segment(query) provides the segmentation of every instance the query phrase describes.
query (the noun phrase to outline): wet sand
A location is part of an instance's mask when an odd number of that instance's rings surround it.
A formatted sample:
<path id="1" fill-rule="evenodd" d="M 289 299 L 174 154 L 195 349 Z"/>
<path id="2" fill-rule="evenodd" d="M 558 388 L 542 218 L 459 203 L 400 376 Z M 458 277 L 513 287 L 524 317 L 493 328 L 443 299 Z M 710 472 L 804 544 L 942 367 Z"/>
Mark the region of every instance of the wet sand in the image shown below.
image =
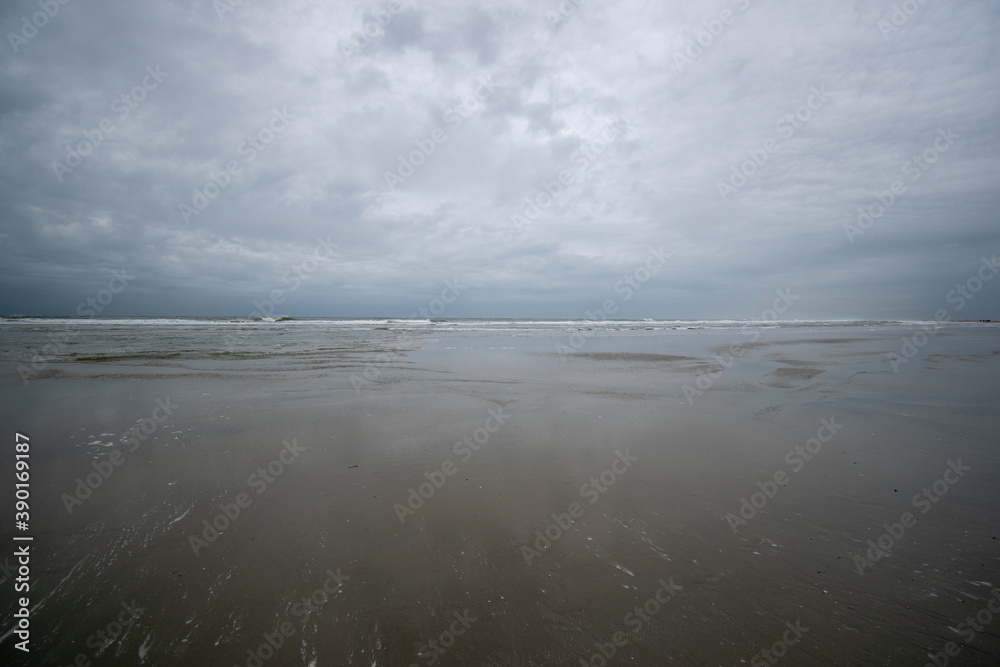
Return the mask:
<path id="1" fill-rule="evenodd" d="M 4 424 L 32 436 L 33 526 L 32 654 L 27 664 L 70 665 L 81 656 L 100 665 L 697 665 L 772 664 L 760 651 L 787 665 L 921 665 L 956 641 L 948 664 L 992 665 L 1000 659 L 1000 617 L 970 634 L 964 619 L 986 607 L 1000 583 L 1000 457 L 997 410 L 1000 329 L 958 327 L 940 332 L 920 355 L 893 373 L 884 354 L 898 351 L 903 330 L 770 331 L 751 344 L 737 332 L 600 332 L 568 356 L 554 348 L 567 337 L 444 334 L 424 337 L 404 353 L 376 362 L 379 347 L 391 349 L 389 334 L 365 354 L 330 355 L 328 362 L 293 371 L 183 362 L 99 361 L 55 365 L 50 377 L 23 387 L 5 364 Z M 81 480 L 116 453 L 121 462 L 84 501 L 66 504 Z M 142 440 L 123 436 L 144 418 L 156 428 Z M 887 530 L 901 531 L 883 555 L 870 549 Z M 0 646 L 5 665 L 22 658 L 8 636 Z M 5 594 L 3 612 L 9 628 L 15 606 Z"/>

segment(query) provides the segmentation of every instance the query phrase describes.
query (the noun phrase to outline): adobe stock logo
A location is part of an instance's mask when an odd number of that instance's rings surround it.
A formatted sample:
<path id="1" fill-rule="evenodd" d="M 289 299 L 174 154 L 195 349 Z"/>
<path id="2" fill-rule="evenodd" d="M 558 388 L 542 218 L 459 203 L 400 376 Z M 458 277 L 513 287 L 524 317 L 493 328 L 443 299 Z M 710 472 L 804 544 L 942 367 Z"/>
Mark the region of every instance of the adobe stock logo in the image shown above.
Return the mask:
<path id="1" fill-rule="evenodd" d="M 9 31 L 7 36 L 13 50 L 17 55 L 19 47 L 25 45 L 38 34 L 39 30 L 43 28 L 60 12 L 61 6 L 68 4 L 71 0 L 39 0 L 38 5 L 42 10 L 33 14 L 30 20 L 26 15 L 22 17 L 20 35 Z"/>
<path id="2" fill-rule="evenodd" d="M 460 613 L 456 611 L 452 614 L 455 620 L 450 623 L 448 630 L 443 631 L 436 639 L 427 640 L 425 644 L 418 649 L 417 654 L 420 659 L 426 662 L 428 666 L 435 664 L 439 658 L 445 654 L 455 643 L 457 638 L 462 636 L 478 619 L 472 616 L 468 610 L 464 610 Z M 420 667 L 418 663 L 413 663 L 408 667 Z"/>
<path id="3" fill-rule="evenodd" d="M 185 223 L 190 223 L 192 216 L 197 216 L 208 207 L 210 203 L 220 195 L 237 176 L 241 175 L 243 166 L 253 161 L 259 154 L 264 152 L 280 133 L 285 131 L 291 121 L 296 120 L 295 116 L 288 112 L 285 106 L 280 111 L 276 108 L 272 108 L 272 115 L 265 125 L 252 134 L 246 136 L 237 148 L 238 154 L 244 157 L 243 164 L 236 160 L 228 160 L 219 171 L 211 170 L 205 180 L 204 185 L 193 189 L 190 204 L 183 202 L 178 205 L 179 212 Z"/>
<path id="4" fill-rule="evenodd" d="M 683 587 L 674 583 L 672 576 L 668 582 L 661 578 L 657 583 L 661 585 L 654 594 L 641 605 L 636 606 L 624 616 L 623 624 L 631 628 L 629 632 L 618 630 L 613 633 L 607 642 L 598 641 L 594 644 L 595 652 L 587 659 L 579 658 L 580 667 L 604 667 L 618 653 L 618 649 L 626 646 L 631 639 L 630 635 L 638 635 L 642 630 L 677 594 Z"/>
<path id="5" fill-rule="evenodd" d="M 551 513 L 552 523 L 543 528 L 533 531 L 536 538 L 531 546 L 521 545 L 521 553 L 529 567 L 533 560 L 545 554 L 569 529 L 575 521 L 581 519 L 587 510 L 580 502 L 571 502 L 563 514 Z M 624 451 L 617 450 L 610 466 L 598 475 L 581 485 L 579 492 L 580 496 L 587 499 L 589 504 L 594 504 L 638 461 L 638 457 L 631 455 L 627 447 Z"/>
<path id="6" fill-rule="evenodd" d="M 404 524 L 407 517 L 412 516 L 445 485 L 449 477 L 457 473 L 460 467 L 448 458 L 441 465 L 439 470 L 424 471 L 426 481 L 417 486 L 408 488 L 409 494 L 405 500 L 406 504 L 396 503 L 393 508 L 400 523 Z M 504 406 L 500 406 L 499 410 L 490 408 L 481 426 L 455 443 L 452 448 L 453 453 L 461 457 L 461 463 L 467 463 L 490 439 L 491 435 L 497 432 L 512 415 L 504 412 Z"/>
<path id="7" fill-rule="evenodd" d="M 74 146 L 64 144 L 65 152 L 64 162 L 54 161 L 49 165 L 59 183 L 63 181 L 63 177 L 69 174 L 83 163 L 86 157 L 94 153 L 117 129 L 111 118 L 105 117 L 92 130 L 82 130 L 83 139 Z M 118 114 L 117 118 L 119 122 L 126 120 L 133 110 L 137 109 L 141 103 L 145 101 L 151 92 L 157 89 L 170 74 L 166 72 L 162 72 L 159 63 L 155 66 L 147 66 L 142 81 L 125 93 L 115 98 L 110 106 L 111 111 Z"/>
<path id="8" fill-rule="evenodd" d="M 717 16 L 704 21 L 692 40 L 684 49 L 674 52 L 673 59 L 675 68 L 678 73 L 682 73 L 687 66 L 691 65 L 708 49 L 720 39 L 728 27 L 734 23 L 739 15 L 728 9 L 724 9 L 719 12 Z M 752 0 L 733 0 L 740 12 L 745 12 L 750 6 Z"/>
<path id="9" fill-rule="evenodd" d="M 76 477 L 77 485 L 72 494 L 63 493 L 61 498 L 68 513 L 72 514 L 75 506 L 80 506 L 102 486 L 127 459 L 122 450 L 114 450 L 104 459 L 92 461 L 93 470 L 83 478 Z M 171 402 L 169 395 L 165 401 L 158 398 L 155 402 L 157 407 L 152 410 L 152 418 L 141 419 L 128 433 L 132 435 L 124 443 L 133 445 L 127 452 L 132 454 L 147 437 L 157 432 L 160 427 L 173 413 L 180 406 Z"/>
<path id="10" fill-rule="evenodd" d="M 782 658 L 787 655 L 790 647 L 799 643 L 806 632 L 810 629 L 804 626 L 797 620 L 794 625 L 787 622 L 785 624 L 788 629 L 782 635 L 780 639 L 776 641 L 769 647 L 761 650 L 751 658 L 751 663 L 752 667 L 756 667 L 760 665 L 774 665 Z"/>
<path id="11" fill-rule="evenodd" d="M 823 83 L 818 86 L 812 86 L 802 104 L 776 121 L 774 129 L 780 136 L 768 138 L 758 148 L 746 150 L 747 159 L 731 166 L 731 172 L 728 183 L 717 179 L 716 187 L 722 200 L 727 201 L 730 196 L 747 184 L 752 177 L 766 165 L 772 155 L 778 152 L 784 142 L 793 138 L 797 130 L 801 129 L 815 117 L 814 112 L 819 112 L 828 101 L 828 94 Z"/>
<path id="12" fill-rule="evenodd" d="M 873 567 L 879 560 L 889 557 L 893 548 L 901 541 L 907 530 L 915 526 L 918 519 L 912 512 L 903 512 L 896 523 L 884 523 L 885 532 L 874 539 L 868 540 L 869 548 L 861 555 L 854 555 L 852 559 L 859 575 L 864 576 L 865 569 Z M 911 498 L 911 504 L 925 514 L 948 493 L 950 487 L 958 483 L 967 471 L 971 470 L 971 466 L 963 466 L 960 458 L 955 461 L 950 460 L 941 477 L 922 489 Z"/>
<path id="13" fill-rule="evenodd" d="M 902 165 L 901 172 L 906 179 L 895 179 L 882 191 L 873 191 L 874 198 L 866 205 L 857 206 L 858 215 L 855 222 L 845 223 L 844 230 L 850 244 L 855 244 L 855 238 L 862 235 L 867 231 L 897 203 L 907 191 L 910 184 L 915 183 L 936 163 L 943 154 L 947 152 L 962 135 L 955 133 L 949 125 L 948 129 L 938 127 L 938 135 L 930 145 Z"/>
<path id="14" fill-rule="evenodd" d="M 785 469 L 777 469 L 771 479 L 755 482 L 759 490 L 747 496 L 740 498 L 740 506 L 736 513 L 729 513 L 724 517 L 735 535 L 740 526 L 746 526 L 780 491 L 791 479 Z M 791 468 L 793 473 L 798 473 L 805 467 L 805 463 L 812 460 L 822 449 L 825 444 L 829 443 L 845 425 L 836 423 L 836 417 L 832 416 L 828 419 L 824 418 L 820 419 L 820 424 L 814 436 L 809 438 L 803 444 L 797 444 L 785 454 L 784 460 Z"/>
<path id="15" fill-rule="evenodd" d="M 510 218 L 515 230 L 519 233 L 525 230 L 548 208 L 559 203 L 560 197 L 569 190 L 572 185 L 584 183 L 588 172 L 599 159 L 608 152 L 610 148 L 624 132 L 625 124 L 622 120 L 607 122 L 602 129 L 600 135 L 583 142 L 570 158 L 570 163 L 576 169 L 563 169 L 550 181 L 543 181 L 540 187 L 524 199 L 525 204 L 518 213 L 512 214 Z"/>
<path id="16" fill-rule="evenodd" d="M 946 323 L 953 320 L 946 309 L 941 308 L 934 313 L 934 323 L 922 326 L 920 330 L 909 336 L 901 337 L 902 344 L 898 353 L 888 353 L 887 358 L 894 373 L 898 373 L 901 365 L 909 362 L 938 332 Z M 995 253 L 991 259 L 982 256 L 981 264 L 975 274 L 967 278 L 965 282 L 957 283 L 955 289 L 948 292 L 946 299 L 948 303 L 955 304 L 955 312 L 959 311 L 996 275 L 1000 272 L 1000 268 Z"/>
<path id="17" fill-rule="evenodd" d="M 667 259 L 671 258 L 673 253 L 664 253 L 662 244 L 658 249 L 650 246 L 650 252 L 644 263 L 640 264 L 631 272 L 626 274 L 613 285 L 614 293 L 624 295 L 622 301 L 629 301 L 653 276 L 657 275 L 666 264 Z M 554 346 L 562 362 L 566 361 L 573 352 L 581 349 L 589 338 L 596 334 L 595 330 L 573 332 L 567 337 L 568 346 L 561 341 L 557 341 Z M 611 315 L 617 314 L 619 308 L 616 299 L 608 298 L 594 311 L 585 311 L 585 320 L 591 323 L 609 320 Z"/>
<path id="18" fill-rule="evenodd" d="M 901 3 L 892 4 L 892 12 L 887 18 L 883 18 L 878 21 L 877 26 L 884 40 L 888 41 L 893 34 L 901 29 L 920 8 L 928 0 L 905 0 Z"/>
<path id="19" fill-rule="evenodd" d="M 399 154 L 396 171 L 385 171 L 383 175 L 387 189 L 394 192 L 398 186 L 402 185 L 424 165 L 437 150 L 439 145 L 446 143 L 449 137 L 448 131 L 436 126 L 426 137 L 414 140 L 415 149 L 406 154 Z M 444 112 L 443 118 L 454 131 L 468 118 L 481 107 L 485 106 L 486 100 L 493 95 L 497 87 L 490 76 L 478 78 L 479 86 L 475 91 Z"/>
<path id="20" fill-rule="evenodd" d="M 189 535 L 188 540 L 195 557 L 201 551 L 217 540 L 253 503 L 253 499 L 247 492 L 240 492 L 235 497 L 233 502 L 217 504 L 219 511 L 211 520 L 203 519 L 201 523 L 204 527 L 200 538 L 194 534 Z M 276 457 L 265 466 L 260 467 L 246 479 L 247 485 L 254 490 L 256 495 L 264 493 L 307 449 L 297 444 L 297 438 L 292 438 L 291 442 L 283 441 L 283 446 Z"/>

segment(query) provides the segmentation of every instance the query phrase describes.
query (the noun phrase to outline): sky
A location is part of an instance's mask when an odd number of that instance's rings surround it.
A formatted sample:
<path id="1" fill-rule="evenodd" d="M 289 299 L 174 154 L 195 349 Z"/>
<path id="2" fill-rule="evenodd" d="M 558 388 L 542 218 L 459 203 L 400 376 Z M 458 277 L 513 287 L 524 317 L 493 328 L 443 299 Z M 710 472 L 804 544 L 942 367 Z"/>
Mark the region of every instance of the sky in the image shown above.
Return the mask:
<path id="1" fill-rule="evenodd" d="M 143 1 L 8 0 L 0 12 L 0 314 L 150 316 L 194 315 L 385 316 L 491 317 L 756 318 L 780 304 L 783 319 L 931 319 L 942 310 L 952 319 L 1000 319 L 1000 285 L 992 260 L 1000 250 L 1000 7 L 994 1 L 724 0 L 679 3 L 548 0 L 500 2 L 351 2 L 228 0 Z"/>

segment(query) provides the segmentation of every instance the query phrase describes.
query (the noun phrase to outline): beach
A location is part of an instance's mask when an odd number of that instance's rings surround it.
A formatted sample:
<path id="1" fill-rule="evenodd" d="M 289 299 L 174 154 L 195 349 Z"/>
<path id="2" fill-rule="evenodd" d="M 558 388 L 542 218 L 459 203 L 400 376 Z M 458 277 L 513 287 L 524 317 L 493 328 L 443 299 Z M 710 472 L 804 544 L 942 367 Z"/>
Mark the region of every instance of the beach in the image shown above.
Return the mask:
<path id="1" fill-rule="evenodd" d="M 14 471 L 14 432 L 31 436 L 31 664 L 60 665 L 712 665 L 992 665 L 1000 655 L 999 584 L 1000 456 L 996 399 L 1000 386 L 1000 325 L 986 323 L 824 322 L 809 323 L 695 322 L 404 321 L 28 320 L 4 321 L 2 375 L 5 470 Z M 7 485 L 3 542 L 15 544 L 13 479 Z M 9 631 L 0 646 L 3 662 L 22 658 Z M 4 633 L 13 628 L 17 600 L 3 596 Z M 40 357 L 39 342 L 63 336 Z"/>

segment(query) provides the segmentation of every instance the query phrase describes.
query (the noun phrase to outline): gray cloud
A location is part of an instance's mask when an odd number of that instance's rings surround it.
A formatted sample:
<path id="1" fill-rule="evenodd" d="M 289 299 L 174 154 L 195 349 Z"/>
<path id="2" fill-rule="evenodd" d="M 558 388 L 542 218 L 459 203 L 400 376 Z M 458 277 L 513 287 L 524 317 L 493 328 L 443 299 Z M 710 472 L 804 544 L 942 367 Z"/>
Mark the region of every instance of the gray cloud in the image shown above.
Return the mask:
<path id="1" fill-rule="evenodd" d="M 137 276 L 108 309 L 111 314 L 246 314 L 312 252 L 319 237 L 337 243 L 337 256 L 321 262 L 279 308 L 291 315 L 408 315 L 440 291 L 446 279 L 468 275 L 474 283 L 447 315 L 578 317 L 610 296 L 616 281 L 642 264 L 651 245 L 672 252 L 671 262 L 622 308 L 625 317 L 745 317 L 761 313 L 781 287 L 801 295 L 790 318 L 931 318 L 949 291 L 1000 249 L 998 134 L 1000 78 L 994 41 L 1000 12 L 991 2 L 923 3 L 891 32 L 893 4 L 726 0 L 662 7 L 635 2 L 397 3 L 342 4 L 334 8 L 313 0 L 241 4 L 220 16 L 211 2 L 66 3 L 29 39 L 12 39 L 39 10 L 37 2 L 9 2 L 0 11 L 0 172 L 0 261 L 4 267 L 0 313 L 67 314 L 124 266 Z M 863 234 L 852 239 L 844 228 L 899 179 L 906 188 Z M 179 210 L 234 161 L 239 170 L 189 222 Z M 76 167 L 58 177 L 51 166 L 100 130 L 102 121 L 114 126 Z M 997 319 L 1000 287 L 989 283 L 958 316 Z M 723 200 L 718 188 L 771 139 L 778 148 Z M 913 163 L 948 127 L 958 137 L 913 179 Z M 806 105 L 812 88 L 822 86 L 828 98 L 804 120 L 779 122 Z M 394 189 L 385 180 L 422 147 L 434 147 Z M 538 215 L 519 232 L 511 220 L 531 204 L 539 205 Z M 566 170 L 573 176 L 552 201 L 544 197 Z M 291 115 L 281 132 L 270 129 L 276 108 Z M 622 130 L 613 141 L 595 143 L 610 122 Z M 151 89 L 147 67 L 167 74 Z"/>

